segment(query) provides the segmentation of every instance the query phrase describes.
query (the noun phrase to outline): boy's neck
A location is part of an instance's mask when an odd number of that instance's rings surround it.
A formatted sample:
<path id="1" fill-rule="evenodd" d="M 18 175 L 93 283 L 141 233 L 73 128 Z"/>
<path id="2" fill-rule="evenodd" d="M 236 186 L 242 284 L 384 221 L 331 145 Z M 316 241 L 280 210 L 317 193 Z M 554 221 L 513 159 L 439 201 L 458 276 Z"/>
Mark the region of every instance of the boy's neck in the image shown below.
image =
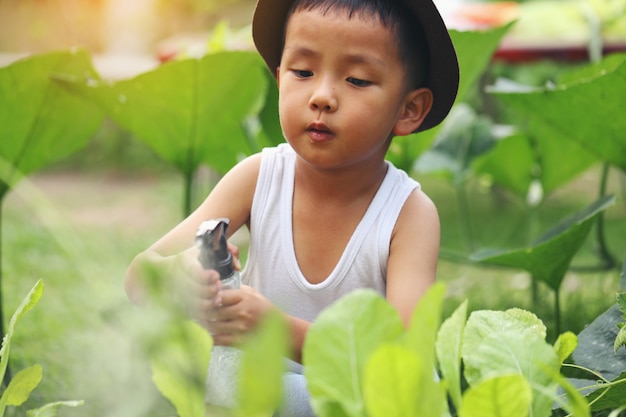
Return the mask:
<path id="1" fill-rule="evenodd" d="M 356 198 L 375 193 L 385 177 L 388 168 L 387 164 L 383 158 L 375 165 L 371 164 L 354 169 L 352 168 L 325 170 L 313 167 L 298 158 L 295 167 L 295 180 L 298 187 L 306 189 L 308 193 L 317 194 L 320 198 L 338 200 L 352 200 Z"/>

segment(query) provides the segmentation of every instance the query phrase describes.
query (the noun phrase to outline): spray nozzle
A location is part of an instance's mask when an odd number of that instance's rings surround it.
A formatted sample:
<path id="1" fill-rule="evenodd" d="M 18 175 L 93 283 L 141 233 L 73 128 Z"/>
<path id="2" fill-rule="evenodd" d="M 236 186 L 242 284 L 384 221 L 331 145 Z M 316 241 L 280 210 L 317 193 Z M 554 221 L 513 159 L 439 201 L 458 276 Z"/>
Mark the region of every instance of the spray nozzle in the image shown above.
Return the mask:
<path id="1" fill-rule="evenodd" d="M 220 278 L 223 280 L 232 275 L 234 271 L 232 255 L 228 250 L 226 234 L 229 223 L 229 219 L 225 218 L 218 218 L 220 219 L 208 220 L 201 224 L 196 234 L 196 245 L 200 247 L 200 251 L 199 260 L 205 269 L 216 269 L 220 274 Z"/>

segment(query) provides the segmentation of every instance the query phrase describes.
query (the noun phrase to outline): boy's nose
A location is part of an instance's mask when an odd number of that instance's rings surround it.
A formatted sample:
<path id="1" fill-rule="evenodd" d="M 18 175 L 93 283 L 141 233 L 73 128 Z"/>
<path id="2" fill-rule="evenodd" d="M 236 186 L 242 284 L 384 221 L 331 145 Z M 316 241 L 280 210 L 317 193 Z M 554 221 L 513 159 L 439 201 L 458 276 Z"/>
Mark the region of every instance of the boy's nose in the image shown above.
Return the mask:
<path id="1" fill-rule="evenodd" d="M 327 112 L 332 112 L 336 111 L 337 107 L 337 101 L 334 88 L 327 83 L 323 83 L 318 85 L 311 96 L 309 104 L 311 109 L 316 111 L 319 110 Z"/>

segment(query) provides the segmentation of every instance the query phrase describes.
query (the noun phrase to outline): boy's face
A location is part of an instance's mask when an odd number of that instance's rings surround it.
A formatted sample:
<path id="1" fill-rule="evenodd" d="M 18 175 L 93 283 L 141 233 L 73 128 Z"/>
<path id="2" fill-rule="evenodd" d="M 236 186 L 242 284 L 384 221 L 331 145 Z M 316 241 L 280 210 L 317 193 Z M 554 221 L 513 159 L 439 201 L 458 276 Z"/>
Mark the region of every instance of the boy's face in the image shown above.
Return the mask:
<path id="1" fill-rule="evenodd" d="M 279 111 L 282 128 L 288 141 L 300 155 L 309 155 L 319 163 L 334 166 L 363 162 L 369 158 L 384 158 L 391 136 L 408 134 L 417 128 L 429 110 L 433 97 L 427 89 L 409 91 L 406 86 L 405 68 L 399 56 L 394 32 L 380 24 L 376 18 L 357 14 L 348 19 L 347 13 L 331 11 L 324 14 L 317 10 L 298 10 L 291 17 L 286 28 L 285 45 L 278 73 L 279 91 Z"/>

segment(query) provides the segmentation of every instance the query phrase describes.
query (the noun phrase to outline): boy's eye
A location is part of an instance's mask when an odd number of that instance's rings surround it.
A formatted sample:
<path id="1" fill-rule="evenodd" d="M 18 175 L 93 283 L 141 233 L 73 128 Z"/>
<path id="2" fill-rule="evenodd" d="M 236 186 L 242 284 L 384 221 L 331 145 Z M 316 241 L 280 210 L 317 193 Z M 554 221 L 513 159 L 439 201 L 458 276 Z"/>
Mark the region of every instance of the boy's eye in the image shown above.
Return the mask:
<path id="1" fill-rule="evenodd" d="M 293 70 L 294 74 L 299 78 L 307 78 L 312 76 L 313 74 L 313 72 L 312 71 L 304 70 Z"/>
<path id="2" fill-rule="evenodd" d="M 372 84 L 371 83 L 371 82 L 355 78 L 351 77 L 350 77 L 346 79 L 349 83 L 357 87 L 366 87 Z"/>

